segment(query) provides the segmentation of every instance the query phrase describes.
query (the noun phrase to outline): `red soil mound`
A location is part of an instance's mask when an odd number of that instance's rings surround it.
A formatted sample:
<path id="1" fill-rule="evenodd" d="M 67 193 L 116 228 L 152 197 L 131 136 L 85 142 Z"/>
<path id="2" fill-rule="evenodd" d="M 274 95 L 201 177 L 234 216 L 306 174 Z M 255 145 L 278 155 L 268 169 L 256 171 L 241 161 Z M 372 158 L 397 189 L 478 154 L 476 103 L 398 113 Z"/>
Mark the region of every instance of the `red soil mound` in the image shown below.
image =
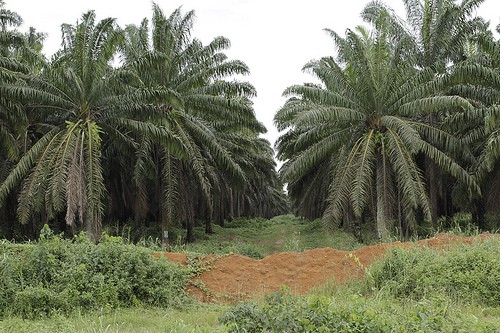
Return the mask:
<path id="1" fill-rule="evenodd" d="M 478 237 L 463 237 L 446 234 L 440 234 L 434 237 L 414 243 L 406 242 L 385 243 L 364 247 L 354 251 L 341 251 L 330 248 L 315 249 L 302 252 L 282 252 L 257 260 L 236 254 L 221 257 L 209 256 L 204 259 L 206 270 L 193 280 L 188 292 L 203 301 L 223 302 L 234 301 L 251 298 L 278 290 L 283 285 L 287 285 L 294 294 L 305 294 L 313 288 L 331 282 L 342 283 L 349 279 L 361 277 L 364 272 L 364 267 L 367 267 L 386 253 L 388 249 L 397 246 L 424 246 L 434 248 L 445 248 L 452 244 L 463 243 L 468 244 L 478 239 L 483 239 L 491 235 L 485 234 Z M 187 259 L 184 254 L 168 253 L 163 254 L 170 260 L 186 265 Z"/>

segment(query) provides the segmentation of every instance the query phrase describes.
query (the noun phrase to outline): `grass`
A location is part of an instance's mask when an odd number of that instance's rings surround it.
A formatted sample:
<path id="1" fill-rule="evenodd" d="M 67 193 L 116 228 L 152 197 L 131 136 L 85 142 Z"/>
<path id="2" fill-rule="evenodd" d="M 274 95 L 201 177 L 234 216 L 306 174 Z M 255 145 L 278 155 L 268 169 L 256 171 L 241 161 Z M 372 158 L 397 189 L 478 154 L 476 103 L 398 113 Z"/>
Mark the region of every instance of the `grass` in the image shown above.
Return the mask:
<path id="1" fill-rule="evenodd" d="M 243 332 L 236 326 L 220 324 L 219 319 L 229 313 L 235 317 L 253 313 L 258 318 L 273 321 L 277 325 L 286 326 L 294 313 L 299 317 L 304 314 L 302 325 L 319 313 L 324 316 L 336 316 L 332 322 L 344 321 L 356 331 L 364 332 L 363 327 L 370 328 L 377 332 L 384 332 L 394 325 L 392 332 L 500 332 L 500 307 L 494 302 L 500 295 L 490 294 L 487 303 L 477 301 L 485 298 L 477 294 L 475 284 L 484 285 L 487 280 L 493 284 L 487 290 L 494 290 L 500 282 L 493 276 L 499 272 L 489 264 L 498 265 L 500 242 L 498 238 L 479 246 L 475 243 L 472 249 L 458 247 L 448 257 L 442 257 L 439 251 L 412 251 L 407 253 L 397 250 L 383 262 L 373 266 L 371 274 L 366 274 L 366 280 L 354 281 L 340 287 L 334 283 L 316 289 L 300 300 L 282 294 L 269 303 L 269 298 L 260 298 L 254 301 L 255 306 L 244 305 L 240 307 L 202 304 L 191 301 L 168 308 L 160 308 L 144 305 L 126 308 L 120 307 L 116 309 L 106 306 L 99 310 L 88 311 L 78 310 L 66 314 L 55 312 L 49 317 L 28 319 L 12 314 L 0 319 L 0 332 L 105 332 L 109 333 L 182 332 Z M 214 226 L 215 235 L 204 235 L 202 227 L 196 230 L 199 241 L 193 244 L 184 245 L 181 241 L 170 245 L 170 250 L 190 253 L 209 254 L 241 253 L 256 258 L 277 252 L 290 251 L 301 251 L 329 246 L 337 249 L 354 250 L 364 245 L 357 242 L 352 234 L 339 230 L 327 233 L 322 229 L 320 221 L 307 221 L 288 215 L 269 220 L 257 219 L 235 219 L 224 228 Z M 441 292 L 450 290 L 447 286 L 459 284 L 463 287 L 458 294 Z M 250 331 L 260 332 L 255 325 L 249 324 Z M 418 288 L 405 288 L 405 282 Z M 337 332 L 352 332 L 346 328 Z M 278 331 L 294 331 L 283 329 Z"/>
<path id="2" fill-rule="evenodd" d="M 225 332 L 225 328 L 218 322 L 218 318 L 228 308 L 220 305 L 213 305 L 200 304 L 183 310 L 155 308 L 128 308 L 112 310 L 104 310 L 88 313 L 76 313 L 70 316 L 56 315 L 49 318 L 30 320 L 13 317 L 7 318 L 0 322 L 0 333 L 37 333 L 41 332 L 62 333 L 74 332 L 85 333 L 149 333 L 182 332 Z"/>
<path id="3" fill-rule="evenodd" d="M 183 244 L 181 237 L 167 249 L 174 252 L 188 252 L 222 254 L 237 253 L 254 258 L 260 258 L 278 252 L 285 252 L 294 251 L 299 252 L 316 248 L 331 247 L 341 250 L 354 250 L 364 245 L 358 243 L 353 235 L 340 229 L 325 232 L 321 220 L 309 221 L 290 215 L 283 215 L 269 220 L 261 219 L 236 219 L 227 223 L 225 228 L 215 225 L 213 227 L 215 234 L 205 235 L 202 228 L 196 228 L 197 242 L 190 244 Z"/>

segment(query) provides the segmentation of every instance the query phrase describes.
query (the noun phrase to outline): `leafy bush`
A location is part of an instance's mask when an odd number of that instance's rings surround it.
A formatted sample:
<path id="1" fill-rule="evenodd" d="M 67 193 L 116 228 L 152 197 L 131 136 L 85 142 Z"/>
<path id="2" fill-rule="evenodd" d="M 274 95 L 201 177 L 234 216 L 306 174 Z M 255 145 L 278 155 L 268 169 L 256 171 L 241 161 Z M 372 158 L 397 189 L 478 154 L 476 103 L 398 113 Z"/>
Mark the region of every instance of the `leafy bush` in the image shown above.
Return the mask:
<path id="1" fill-rule="evenodd" d="M 56 313 L 67 313 L 77 308 L 92 309 L 94 308 L 132 306 L 140 304 L 159 306 L 173 305 L 185 299 L 183 288 L 187 282 L 188 274 L 186 270 L 178 265 L 170 263 L 165 259 L 155 259 L 152 255 L 152 251 L 138 246 L 124 244 L 121 238 L 104 236 L 98 245 L 93 244 L 83 234 L 70 241 L 43 232 L 40 240 L 35 244 L 13 244 L 6 242 L 0 244 L 0 317 L 12 312 L 27 317 L 34 317 Z"/>
<path id="2" fill-rule="evenodd" d="M 445 251 L 417 248 L 407 249 L 397 248 L 392 250 L 383 260 L 372 265 L 367 276 L 368 282 L 373 284 L 376 290 L 389 290 L 393 296 L 405 298 L 410 297 L 417 300 L 433 295 L 440 294 L 465 302 L 475 302 L 486 305 L 495 306 L 500 306 L 500 241 L 496 239 L 491 239 L 472 245 L 463 245 L 449 251 Z"/>
<path id="3" fill-rule="evenodd" d="M 259 305 L 254 302 L 246 302 L 240 303 L 225 313 L 220 319 L 221 323 L 225 324 L 230 332 L 245 332 L 249 333 L 274 332 L 298 333 L 305 332 L 330 332 L 343 333 L 366 332 L 392 332 L 396 333 L 411 332 L 495 332 L 499 325 L 479 322 L 475 316 L 463 316 L 458 313 L 451 313 L 449 308 L 437 302 L 422 302 L 413 306 L 404 306 L 390 298 L 365 298 L 357 294 L 342 297 L 338 299 L 334 297 L 292 297 L 288 289 L 284 289 L 267 297 L 264 305 Z"/>

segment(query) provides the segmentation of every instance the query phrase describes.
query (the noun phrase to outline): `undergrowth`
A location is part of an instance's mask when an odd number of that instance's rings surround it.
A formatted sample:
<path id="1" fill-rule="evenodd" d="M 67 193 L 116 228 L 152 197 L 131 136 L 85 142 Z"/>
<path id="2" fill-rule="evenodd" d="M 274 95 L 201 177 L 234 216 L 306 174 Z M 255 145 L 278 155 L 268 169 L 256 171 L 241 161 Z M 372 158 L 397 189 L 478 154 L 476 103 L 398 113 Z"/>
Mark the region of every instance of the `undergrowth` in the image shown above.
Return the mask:
<path id="1" fill-rule="evenodd" d="M 448 298 L 467 303 L 475 302 L 483 305 L 500 307 L 500 241 L 496 239 L 489 239 L 473 245 L 456 245 L 450 252 L 437 249 L 428 249 L 415 247 L 410 250 L 401 248 L 393 248 L 384 259 L 373 264 L 370 268 L 366 278 L 366 285 L 379 290 L 388 290 L 391 295 L 400 298 L 419 300 L 428 298 L 434 295 L 443 295 Z"/>
<path id="2" fill-rule="evenodd" d="M 55 314 L 49 318 L 25 319 L 18 317 L 10 317 L 0 321 L 0 333 L 77 333 L 179 333 L 199 333 L 228 332 L 218 321 L 220 314 L 226 307 L 218 305 L 194 304 L 189 307 L 181 309 L 150 307 L 140 307 L 113 309 L 101 309 L 93 311 L 75 311 L 70 316 Z"/>
<path id="3" fill-rule="evenodd" d="M 279 291 L 268 296 L 263 303 L 253 302 L 242 302 L 225 312 L 220 321 L 228 327 L 229 332 L 337 332 L 341 333 L 366 332 L 500 332 L 500 242 L 497 237 L 471 245 L 458 246 L 445 251 L 425 249 L 394 249 L 383 259 L 366 270 L 365 279 L 340 287 L 319 289 L 309 296 L 292 296 L 288 288 L 284 287 Z"/>
<path id="4" fill-rule="evenodd" d="M 182 237 L 172 240 L 166 250 L 173 252 L 190 252 L 222 255 L 236 253 L 256 259 L 278 252 L 287 252 L 292 251 L 299 252 L 316 248 L 331 247 L 341 250 L 353 250 L 362 246 L 352 234 L 341 229 L 326 231 L 321 220 L 310 221 L 291 215 L 276 216 L 269 220 L 258 218 L 251 219 L 245 218 L 236 218 L 226 223 L 224 228 L 214 225 L 213 229 L 215 233 L 210 235 L 203 234 L 203 227 L 194 228 L 197 233 L 197 241 L 189 244 L 184 243 Z M 178 231 L 173 233 L 179 235 Z"/>
<path id="5" fill-rule="evenodd" d="M 203 236 L 204 240 L 187 246 L 180 241 L 170 244 L 170 250 L 187 252 L 188 264 L 186 268 L 167 262 L 165 258 L 153 259 L 153 249 L 130 244 L 121 237 L 104 236 L 98 245 L 93 244 L 83 234 L 71 239 L 65 239 L 45 229 L 36 243 L 19 244 L 0 240 L 0 328 L 0 332 L 217 332 L 474 332 L 500 332 L 500 239 L 496 238 L 443 250 L 395 248 L 381 261 L 368 268 L 360 266 L 366 273 L 364 278 L 339 287 L 333 281 L 330 286 L 318 289 L 306 296 L 293 296 L 286 287 L 262 300 L 239 303 L 231 307 L 206 307 L 187 297 L 182 290 L 189 278 L 200 274 L 212 264 L 202 260 L 205 253 L 223 254 L 238 253 L 258 258 L 276 251 L 303 251 L 311 248 L 328 246 L 350 250 L 361 246 L 352 236 L 342 231 L 327 234 L 322 230 L 320 221 L 306 221 L 288 215 L 270 220 L 253 220 L 235 219 L 223 229 L 215 226 L 216 235 Z M 357 260 L 353 255 L 345 260 Z M 153 240 L 153 248 L 158 249 Z"/>
<path id="6" fill-rule="evenodd" d="M 288 289 L 284 288 L 280 291 L 267 296 L 264 305 L 253 302 L 240 303 L 226 312 L 219 320 L 228 327 L 229 332 L 246 332 L 250 333 L 271 332 L 335 332 L 339 333 L 372 332 L 389 333 L 424 332 L 429 333 L 436 332 L 497 332 L 500 327 L 500 320 L 489 320 L 486 315 L 482 315 L 482 320 L 478 320 L 477 314 L 473 313 L 475 308 L 454 307 L 446 302 L 433 300 L 428 300 L 412 303 L 404 303 L 387 295 L 376 297 L 364 297 L 358 294 L 353 294 L 334 297 L 314 296 L 306 297 L 302 296 L 296 297 L 291 295 Z"/>
<path id="7" fill-rule="evenodd" d="M 66 314 L 78 309 L 118 308 L 142 305 L 161 306 L 179 306 L 188 301 L 183 289 L 187 282 L 188 274 L 185 269 L 164 259 L 155 259 L 152 255 L 152 250 L 124 243 L 122 239 L 104 235 L 97 246 L 82 234 L 70 240 L 54 235 L 46 227 L 37 243 L 30 244 L 13 244 L 5 241 L 0 243 L 0 317 L 13 314 L 28 318 L 48 316 L 59 313 Z"/>

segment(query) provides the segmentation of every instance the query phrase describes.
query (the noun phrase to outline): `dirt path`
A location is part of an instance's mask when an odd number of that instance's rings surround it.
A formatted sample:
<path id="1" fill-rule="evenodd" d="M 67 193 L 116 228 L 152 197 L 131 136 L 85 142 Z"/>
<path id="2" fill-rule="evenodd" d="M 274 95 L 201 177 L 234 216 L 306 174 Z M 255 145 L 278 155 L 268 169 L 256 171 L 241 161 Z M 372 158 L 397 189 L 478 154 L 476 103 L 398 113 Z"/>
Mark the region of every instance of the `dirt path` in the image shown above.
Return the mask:
<path id="1" fill-rule="evenodd" d="M 330 248 L 315 249 L 302 252 L 287 252 L 277 253 L 259 260 L 252 259 L 241 255 L 235 254 L 221 257 L 209 256 L 205 260 L 208 269 L 195 279 L 188 289 L 189 293 L 196 296 L 199 300 L 209 302 L 229 302 L 252 298 L 278 290 L 283 285 L 287 285 L 294 294 L 305 294 L 315 287 L 331 282 L 342 283 L 349 279 L 361 277 L 364 272 L 364 267 L 367 267 L 386 253 L 389 248 L 397 246 L 409 247 L 414 246 L 425 246 L 433 248 L 447 248 L 450 244 L 465 243 L 470 243 L 476 239 L 489 237 L 489 234 L 484 234 L 477 237 L 463 237 L 446 234 L 440 234 L 434 237 L 414 243 L 406 242 L 385 243 L 364 247 L 354 251 L 341 251 Z M 173 253 L 163 253 L 168 259 L 185 265 L 187 261 L 185 254 Z"/>

